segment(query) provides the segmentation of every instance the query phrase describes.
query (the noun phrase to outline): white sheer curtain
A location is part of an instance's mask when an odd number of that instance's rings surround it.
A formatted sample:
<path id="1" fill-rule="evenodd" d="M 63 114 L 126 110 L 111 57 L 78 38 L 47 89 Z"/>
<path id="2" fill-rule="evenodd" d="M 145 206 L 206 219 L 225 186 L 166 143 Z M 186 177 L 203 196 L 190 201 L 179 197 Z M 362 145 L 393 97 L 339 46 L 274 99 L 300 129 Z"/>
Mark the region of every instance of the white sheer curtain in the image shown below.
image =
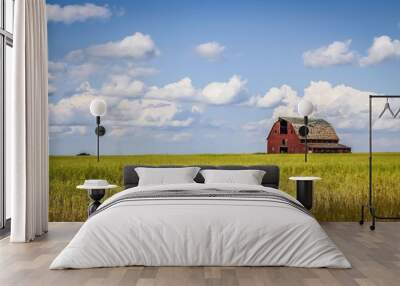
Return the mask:
<path id="1" fill-rule="evenodd" d="M 10 242 L 28 242 L 47 231 L 48 225 L 48 110 L 48 70 L 46 5 L 44 0 L 17 0 L 15 4 L 15 22 L 14 55 L 15 63 L 13 76 L 14 82 L 14 93 L 10 99 L 10 109 L 6 115 L 7 129 L 7 136 L 11 136 L 9 141 L 10 145 L 5 147 L 9 154 L 7 164 L 10 169 L 11 207 L 11 231 Z"/>

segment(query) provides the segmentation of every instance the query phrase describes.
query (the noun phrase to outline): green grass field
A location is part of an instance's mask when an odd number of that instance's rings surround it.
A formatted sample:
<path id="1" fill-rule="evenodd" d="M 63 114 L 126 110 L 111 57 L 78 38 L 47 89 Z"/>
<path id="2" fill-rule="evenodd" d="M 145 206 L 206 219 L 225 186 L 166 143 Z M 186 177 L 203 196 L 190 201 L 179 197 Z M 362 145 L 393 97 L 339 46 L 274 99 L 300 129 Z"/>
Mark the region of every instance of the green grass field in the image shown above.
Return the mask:
<path id="1" fill-rule="evenodd" d="M 239 165 L 272 164 L 278 165 L 281 169 L 281 178 L 280 189 L 292 195 L 295 195 L 295 184 L 287 178 L 296 175 L 313 175 L 322 177 L 322 181 L 316 182 L 314 207 L 312 211 L 317 219 L 323 221 L 354 221 L 359 220 L 360 204 L 367 201 L 368 183 L 368 154 L 310 154 L 309 162 L 305 165 L 303 155 L 285 154 L 270 155 L 262 154 L 204 154 L 200 155 L 148 155 L 126 156 L 103 156 L 99 164 L 94 157 L 50 156 L 50 206 L 49 215 L 50 221 L 85 221 L 87 216 L 86 212 L 89 199 L 85 191 L 77 190 L 76 186 L 82 183 L 86 179 L 103 178 L 122 187 L 122 169 L 124 165 L 131 164 L 156 165 L 208 165 L 226 165 L 235 164 Z M 379 153 L 374 156 L 374 175 L 375 199 L 379 214 L 387 216 L 400 215 L 400 153 Z M 107 193 L 107 197 L 121 190 L 121 187 L 115 191 Z"/>

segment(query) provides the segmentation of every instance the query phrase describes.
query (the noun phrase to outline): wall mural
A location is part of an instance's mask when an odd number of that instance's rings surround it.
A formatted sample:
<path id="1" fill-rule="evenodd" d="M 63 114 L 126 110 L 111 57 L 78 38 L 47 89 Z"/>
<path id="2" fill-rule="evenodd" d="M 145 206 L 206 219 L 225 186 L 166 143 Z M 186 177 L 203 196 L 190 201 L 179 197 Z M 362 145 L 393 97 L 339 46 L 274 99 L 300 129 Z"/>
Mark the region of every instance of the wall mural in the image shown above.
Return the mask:
<path id="1" fill-rule="evenodd" d="M 265 140 L 274 119 L 280 116 L 297 116 L 297 102 L 304 96 L 316 106 L 314 117 L 325 119 L 333 125 L 344 143 L 351 146 L 355 152 L 367 150 L 366 132 L 368 113 L 367 95 L 373 93 L 393 94 L 400 90 L 397 78 L 400 50 L 397 8 L 377 3 L 362 3 L 362 9 L 357 9 L 361 2 L 343 3 L 332 2 L 321 5 L 315 3 L 270 3 L 239 1 L 234 3 L 223 1 L 190 1 L 183 3 L 179 1 L 98 1 L 94 4 L 78 1 L 52 1 L 48 5 L 49 49 L 49 99 L 51 142 L 51 154 L 95 153 L 95 121 L 88 110 L 92 98 L 102 98 L 108 103 L 108 110 L 103 122 L 108 132 L 102 140 L 106 154 L 260 152 L 266 151 Z M 375 128 L 381 130 L 377 147 L 383 150 L 393 150 L 400 142 L 393 134 L 400 126 L 392 121 L 382 121 Z M 369 11 L 374 11 L 376 22 L 369 21 Z M 360 11 L 355 15 L 351 12 L 353 8 Z"/>
<path id="2" fill-rule="evenodd" d="M 324 137 L 319 130 L 315 138 L 343 145 L 342 152 L 340 160 L 311 155 L 309 165 L 325 179 L 320 183 L 328 192 L 325 197 L 342 188 L 332 174 L 343 172 L 343 182 L 359 180 L 359 187 L 352 187 L 355 198 L 349 199 L 344 191 L 338 194 L 337 207 L 343 211 L 339 214 L 327 213 L 322 202 L 315 209 L 318 219 L 355 219 L 359 201 L 363 198 L 367 176 L 366 154 L 356 154 L 368 151 L 368 94 L 400 94 L 398 75 L 400 64 L 400 3 L 364 1 L 308 1 L 304 3 L 296 1 L 111 1 L 49 0 L 47 6 L 49 50 L 49 99 L 52 206 L 50 217 L 55 220 L 78 220 L 84 218 L 86 202 L 78 202 L 75 186 L 88 176 L 105 177 L 119 185 L 121 181 L 121 166 L 132 161 L 149 164 L 172 163 L 254 164 L 274 163 L 289 167 L 283 175 L 282 186 L 292 193 L 295 188 L 284 178 L 308 172 L 299 154 L 292 157 L 264 156 L 267 149 L 266 139 L 278 118 L 283 117 L 294 123 L 299 116 L 296 105 L 305 98 L 315 106 L 310 122 L 328 122 L 334 132 Z M 379 120 L 374 121 L 375 151 L 396 152 L 400 143 L 400 117 L 394 120 L 388 113 Z M 106 101 L 108 111 L 100 120 L 106 131 L 99 141 L 102 155 L 123 155 L 119 157 L 106 157 L 96 165 L 95 157 L 80 158 L 89 162 L 83 167 L 78 165 L 75 155 L 96 155 L 96 120 L 89 109 L 93 98 Z M 393 166 L 387 177 L 396 176 L 395 159 L 400 159 L 397 153 L 384 154 L 382 172 Z M 143 154 L 199 154 L 234 153 L 243 154 L 222 156 L 195 155 L 162 157 L 128 157 Z M 374 118 L 378 117 L 387 102 L 377 100 L 373 110 Z M 277 140 L 269 149 L 292 153 Z M 66 183 L 73 199 L 66 204 L 63 194 Z M 390 102 L 394 113 L 400 108 L 400 100 Z M 63 213 L 55 207 L 64 200 Z M 289 134 L 286 142 L 299 139 Z M 304 151 L 296 140 L 298 146 L 292 150 Z M 340 205 L 343 199 L 352 206 Z M 334 159 L 337 165 L 326 165 Z"/>

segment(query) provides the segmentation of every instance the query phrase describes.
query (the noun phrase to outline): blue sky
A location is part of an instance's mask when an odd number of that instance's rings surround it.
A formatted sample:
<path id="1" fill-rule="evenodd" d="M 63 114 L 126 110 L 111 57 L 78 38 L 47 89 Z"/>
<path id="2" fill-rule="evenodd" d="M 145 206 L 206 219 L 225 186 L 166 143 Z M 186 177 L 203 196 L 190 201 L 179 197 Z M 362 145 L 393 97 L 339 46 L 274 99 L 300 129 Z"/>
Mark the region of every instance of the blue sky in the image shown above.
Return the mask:
<path id="1" fill-rule="evenodd" d="M 74 154 L 80 152 L 95 153 L 94 120 L 89 114 L 89 103 L 94 98 L 103 98 L 108 104 L 108 112 L 103 121 L 108 133 L 101 139 L 103 152 L 110 154 L 159 153 L 261 152 L 265 150 L 265 138 L 275 117 L 283 115 L 296 115 L 297 102 L 303 97 L 313 102 L 316 108 L 313 116 L 325 118 L 335 126 L 343 143 L 350 145 L 354 151 L 365 151 L 367 147 L 367 98 L 370 93 L 397 94 L 400 89 L 398 77 L 400 65 L 400 1 L 392 1 L 273 1 L 94 1 L 48 1 L 48 20 L 50 93 L 50 148 L 52 154 Z M 398 150 L 400 121 L 385 119 L 376 123 L 377 150 Z M 400 102 L 392 102 L 394 110 L 400 109 Z M 375 115 L 384 103 L 377 102 Z"/>

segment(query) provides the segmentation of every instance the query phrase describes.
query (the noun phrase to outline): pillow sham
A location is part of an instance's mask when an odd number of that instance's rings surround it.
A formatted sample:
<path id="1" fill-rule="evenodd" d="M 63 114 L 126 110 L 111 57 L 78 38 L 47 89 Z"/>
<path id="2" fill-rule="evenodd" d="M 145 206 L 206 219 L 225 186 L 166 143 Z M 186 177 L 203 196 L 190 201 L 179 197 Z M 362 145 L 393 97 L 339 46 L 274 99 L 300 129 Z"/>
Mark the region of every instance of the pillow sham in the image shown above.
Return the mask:
<path id="1" fill-rule="evenodd" d="M 171 168 L 160 168 L 138 167 L 134 169 L 138 175 L 139 179 L 138 185 L 141 186 L 154 185 L 177 184 L 191 183 L 195 183 L 194 179 L 198 173 L 200 169 L 199 167 L 193 167 Z"/>
<path id="2" fill-rule="evenodd" d="M 204 178 L 206 184 L 211 183 L 227 183 L 240 184 L 257 185 L 261 185 L 264 176 L 266 172 L 261 170 L 207 170 L 207 169 L 200 172 Z"/>

